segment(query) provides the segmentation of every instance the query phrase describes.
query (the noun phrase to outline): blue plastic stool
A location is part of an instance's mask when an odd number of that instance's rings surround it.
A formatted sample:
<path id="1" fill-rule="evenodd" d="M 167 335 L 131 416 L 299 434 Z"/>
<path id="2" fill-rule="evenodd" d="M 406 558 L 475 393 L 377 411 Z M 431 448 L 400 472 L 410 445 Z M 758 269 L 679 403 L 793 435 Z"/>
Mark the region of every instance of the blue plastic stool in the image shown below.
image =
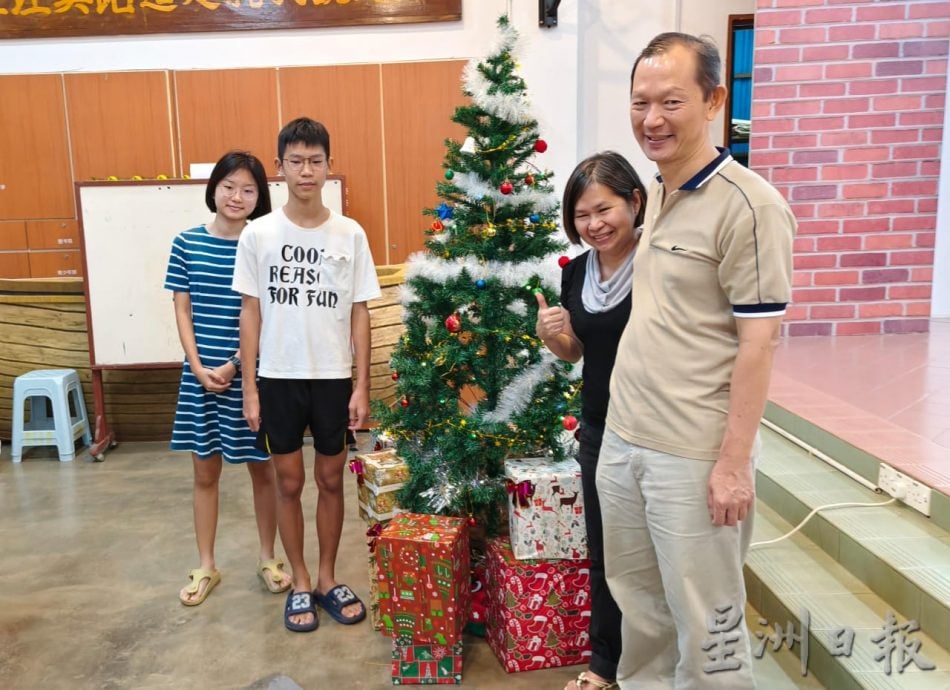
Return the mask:
<path id="1" fill-rule="evenodd" d="M 14 463 L 21 462 L 23 448 L 27 446 L 38 446 L 55 445 L 58 449 L 60 462 L 72 461 L 75 457 L 74 440 L 81 435 L 86 446 L 91 445 L 92 437 L 82 393 L 81 384 L 77 372 L 71 369 L 50 369 L 33 371 L 16 378 L 14 382 L 11 456 Z M 24 405 L 28 400 L 30 404 L 30 422 L 24 423 Z M 76 416 L 71 416 L 69 400 L 71 395 Z M 52 417 L 47 414 L 47 399 L 51 401 Z"/>

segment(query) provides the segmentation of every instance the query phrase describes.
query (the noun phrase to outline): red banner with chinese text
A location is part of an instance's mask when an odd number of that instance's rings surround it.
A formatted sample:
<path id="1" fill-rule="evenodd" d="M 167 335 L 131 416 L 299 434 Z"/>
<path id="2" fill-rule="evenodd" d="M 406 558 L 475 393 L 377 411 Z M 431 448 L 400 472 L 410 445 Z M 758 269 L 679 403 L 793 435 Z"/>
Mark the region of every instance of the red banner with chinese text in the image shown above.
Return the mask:
<path id="1" fill-rule="evenodd" d="M 330 27 L 337 26 L 455 21 L 461 20 L 461 0 L 0 0 L 0 38 L 26 38 L 197 32 Z"/>

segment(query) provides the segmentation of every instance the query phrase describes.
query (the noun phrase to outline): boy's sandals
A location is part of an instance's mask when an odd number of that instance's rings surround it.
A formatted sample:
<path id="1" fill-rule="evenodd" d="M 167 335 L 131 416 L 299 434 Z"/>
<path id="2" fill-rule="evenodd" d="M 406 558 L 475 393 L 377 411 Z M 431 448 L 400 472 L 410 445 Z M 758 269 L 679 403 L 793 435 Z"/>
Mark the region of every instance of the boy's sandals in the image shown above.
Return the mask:
<path id="1" fill-rule="evenodd" d="M 289 630 L 295 632 L 310 632 L 316 630 L 319 626 L 319 620 L 313 598 L 313 594 L 307 591 L 303 592 L 296 592 L 290 591 L 285 604 L 284 619 L 285 627 Z M 305 614 L 309 613 L 313 615 L 313 620 L 309 623 L 296 623 L 290 620 L 292 616 Z"/>
<path id="2" fill-rule="evenodd" d="M 220 574 L 218 570 L 209 570 L 201 568 L 197 568 L 189 572 L 189 577 L 192 581 L 180 594 L 180 600 L 183 605 L 188 606 L 196 606 L 203 603 L 212 590 L 221 580 Z M 207 583 L 202 591 L 200 584 L 207 579 Z M 198 595 L 197 598 L 189 599 L 185 595 Z"/>
<path id="3" fill-rule="evenodd" d="M 314 596 L 318 605 L 339 623 L 346 625 L 357 624 L 366 618 L 366 606 L 352 591 L 348 586 L 340 584 L 332 588 L 326 594 L 321 594 L 314 590 Z M 359 613 L 351 616 L 343 615 L 343 609 L 354 604 L 359 604 L 361 608 Z"/>
<path id="4" fill-rule="evenodd" d="M 604 681 L 596 680 L 587 676 L 587 671 L 580 673 L 575 680 L 570 682 L 573 683 L 576 690 L 585 690 L 588 686 L 597 690 L 612 690 L 619 687 L 615 681 Z M 568 690 L 570 684 L 564 690 Z"/>
<path id="5" fill-rule="evenodd" d="M 274 558 L 265 561 L 259 560 L 257 564 L 257 573 L 267 589 L 272 593 L 282 593 L 291 587 L 292 583 L 291 579 L 283 569 L 284 563 L 278 559 Z"/>

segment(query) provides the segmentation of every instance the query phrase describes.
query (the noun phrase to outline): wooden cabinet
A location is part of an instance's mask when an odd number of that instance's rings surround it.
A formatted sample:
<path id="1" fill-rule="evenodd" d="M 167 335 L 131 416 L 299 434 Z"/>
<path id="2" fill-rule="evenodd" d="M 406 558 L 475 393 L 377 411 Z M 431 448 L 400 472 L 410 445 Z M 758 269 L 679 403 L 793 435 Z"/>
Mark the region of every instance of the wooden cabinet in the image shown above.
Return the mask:
<path id="1" fill-rule="evenodd" d="M 5 278 L 13 278 L 17 279 L 30 277 L 30 269 L 29 252 L 25 251 L 17 252 L 0 252 L 0 279 Z"/>
<path id="2" fill-rule="evenodd" d="M 382 64 L 382 78 L 385 148 L 386 190 L 388 214 L 389 263 L 402 263 L 410 253 L 423 249 L 426 230 L 433 220 L 422 214 L 422 208 L 438 206 L 439 201 L 435 187 L 444 174 L 441 165 L 445 153 L 444 138 L 451 138 L 462 141 L 467 131 L 450 120 L 455 108 L 465 102 L 460 82 L 464 61 Z"/>
<path id="3" fill-rule="evenodd" d="M 262 160 L 269 174 L 275 173 L 276 142 L 279 126 L 276 69 L 236 69 L 229 70 L 187 71 L 175 72 L 174 76 L 182 172 L 188 174 L 191 163 L 214 163 L 230 149 L 247 149 Z"/>
<path id="4" fill-rule="evenodd" d="M 26 223 L 22 221 L 6 221 L 0 223 L 0 251 L 19 250 L 24 250 L 28 248 L 26 228 Z"/>
<path id="5" fill-rule="evenodd" d="M 333 173 L 345 175 L 347 187 L 347 214 L 360 222 L 367 234 L 374 261 L 378 264 L 389 264 L 385 212 L 381 101 L 380 96 L 380 65 L 352 65 L 336 67 L 309 67 L 282 69 L 278 72 L 281 112 L 285 123 L 302 116 L 310 117 L 323 123 L 329 130 Z"/>
<path id="6" fill-rule="evenodd" d="M 116 72 L 112 73 L 69 74 L 64 77 L 74 177 L 77 182 L 110 177 L 130 178 L 136 175 L 151 179 L 160 174 L 175 176 L 177 172 L 172 114 L 173 110 L 170 87 L 170 75 L 165 72 Z"/>
<path id="7" fill-rule="evenodd" d="M 68 250 L 66 251 L 33 251 L 29 252 L 30 277 L 35 278 L 70 277 L 80 277 L 84 274 L 81 258 L 81 252 L 77 250 Z"/>
<path id="8" fill-rule="evenodd" d="M 50 249 L 80 249 L 80 244 L 77 220 L 64 220 L 28 221 L 26 224 L 28 241 L 28 245 L 31 250 Z"/>
<path id="9" fill-rule="evenodd" d="M 0 220 L 75 217 L 72 180 L 67 138 L 62 75 L 7 75 L 0 77 L 0 189 Z"/>

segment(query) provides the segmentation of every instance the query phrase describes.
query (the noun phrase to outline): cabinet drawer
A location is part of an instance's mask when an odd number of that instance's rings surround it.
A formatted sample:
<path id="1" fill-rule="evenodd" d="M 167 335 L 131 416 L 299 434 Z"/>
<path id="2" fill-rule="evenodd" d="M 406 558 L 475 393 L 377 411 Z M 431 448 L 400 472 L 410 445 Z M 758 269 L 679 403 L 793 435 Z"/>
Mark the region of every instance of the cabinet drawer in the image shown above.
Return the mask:
<path id="1" fill-rule="evenodd" d="M 27 221 L 27 236 L 30 249 L 80 249 L 79 239 L 77 220 L 42 220 L 40 221 Z"/>
<path id="2" fill-rule="evenodd" d="M 0 250 L 24 250 L 28 249 L 26 226 L 25 221 L 4 221 L 0 223 Z"/>
<path id="3" fill-rule="evenodd" d="M 25 251 L 19 252 L 0 252 L 0 278 L 10 278 L 15 279 L 31 277 L 30 270 L 29 253 Z"/>
<path id="4" fill-rule="evenodd" d="M 82 277 L 82 269 L 81 252 L 77 250 L 68 250 L 66 251 L 33 251 L 29 252 L 30 275 L 34 278 L 61 277 Z"/>

